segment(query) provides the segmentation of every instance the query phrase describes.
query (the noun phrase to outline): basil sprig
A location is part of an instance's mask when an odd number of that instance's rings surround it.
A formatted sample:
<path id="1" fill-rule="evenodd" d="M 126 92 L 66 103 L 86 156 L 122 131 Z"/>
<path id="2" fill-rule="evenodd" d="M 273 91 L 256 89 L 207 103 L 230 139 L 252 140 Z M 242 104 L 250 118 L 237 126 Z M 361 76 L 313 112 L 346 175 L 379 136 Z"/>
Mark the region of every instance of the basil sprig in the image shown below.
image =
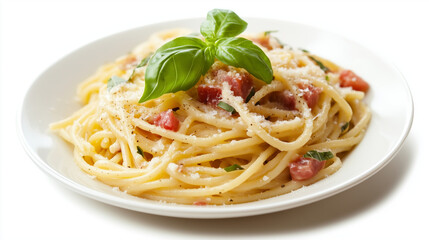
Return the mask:
<path id="1" fill-rule="evenodd" d="M 245 69 L 251 74 L 257 78 L 267 83 L 271 82 L 273 78 L 273 71 L 270 61 L 263 51 L 249 40 L 235 37 L 247 28 L 247 23 L 230 10 L 214 9 L 207 14 L 207 19 L 201 24 L 200 31 L 205 40 L 190 36 L 179 37 L 165 44 L 156 51 L 149 61 L 145 74 L 145 87 L 144 92 L 139 102 L 144 102 L 161 96 L 167 93 L 174 93 L 180 91 L 186 91 L 195 85 L 199 80 L 202 75 L 205 75 L 216 59 L 228 65 Z"/>

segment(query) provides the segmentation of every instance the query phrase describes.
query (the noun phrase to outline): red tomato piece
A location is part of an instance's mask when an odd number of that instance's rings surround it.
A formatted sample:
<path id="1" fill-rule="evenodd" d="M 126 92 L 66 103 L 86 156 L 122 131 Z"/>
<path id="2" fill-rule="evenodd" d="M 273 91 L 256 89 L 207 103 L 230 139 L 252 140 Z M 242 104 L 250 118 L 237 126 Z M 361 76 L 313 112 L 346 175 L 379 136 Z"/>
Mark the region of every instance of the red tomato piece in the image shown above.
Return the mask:
<path id="1" fill-rule="evenodd" d="M 289 167 L 290 169 L 290 174 L 293 180 L 298 181 L 308 180 L 309 179 L 313 177 L 324 167 L 325 163 L 325 161 L 320 161 L 312 158 L 308 158 L 300 157 L 298 159 L 290 163 Z"/>
<path id="2" fill-rule="evenodd" d="M 222 91 L 220 87 L 213 86 L 201 84 L 201 85 L 198 86 L 198 93 L 199 101 L 206 104 L 210 104 L 214 106 L 216 106 L 220 100 L 221 98 Z"/>
<path id="3" fill-rule="evenodd" d="M 352 87 L 352 89 L 358 91 L 367 92 L 369 89 L 369 84 L 364 80 L 353 72 L 354 71 L 348 70 L 342 70 L 340 73 L 340 86 L 343 87 Z"/>
<path id="4" fill-rule="evenodd" d="M 222 69 L 219 69 L 212 72 L 213 79 L 220 85 L 210 85 L 202 84 L 198 86 L 198 93 L 199 101 L 206 104 L 210 104 L 216 106 L 221 98 L 222 90 L 220 84 L 225 81 L 231 86 L 231 90 L 234 96 L 238 96 L 244 99 L 246 99 L 250 92 L 253 86 L 253 81 L 249 74 L 245 73 L 237 73 L 234 75 L 228 74 L 228 72 Z"/>
<path id="5" fill-rule="evenodd" d="M 307 103 L 307 104 L 309 108 L 313 108 L 317 104 L 320 94 L 322 91 L 322 89 L 318 87 L 316 87 L 310 84 L 299 84 L 298 86 L 301 90 L 303 94 L 303 97 Z"/>
<path id="6" fill-rule="evenodd" d="M 264 37 L 253 38 L 252 40 L 262 46 L 268 49 L 268 50 L 272 50 L 273 48 L 270 43 L 269 38 L 268 36 L 262 36 Z"/>
<path id="7" fill-rule="evenodd" d="M 223 69 L 217 69 L 212 72 L 212 75 L 214 79 L 217 83 L 221 83 L 225 81 L 231 86 L 231 90 L 233 91 L 234 96 L 239 96 L 243 98 L 243 99 L 247 98 L 248 95 L 253 85 L 253 82 L 249 74 L 241 72 L 242 73 L 229 74 L 229 72 Z"/>
<path id="8" fill-rule="evenodd" d="M 269 99 L 271 102 L 275 102 L 279 103 L 287 110 L 295 110 L 296 104 L 296 100 L 294 96 L 290 91 L 286 90 L 281 92 L 279 91 L 274 92 L 269 95 Z"/>
<path id="9" fill-rule="evenodd" d="M 223 81 L 226 81 L 231 87 L 232 93 L 233 91 L 234 96 L 239 96 L 244 99 L 246 99 L 250 92 L 253 85 L 252 78 L 248 75 L 250 74 L 243 73 L 239 73 L 241 74 L 235 74 L 234 76 L 226 75 Z"/>
<path id="10" fill-rule="evenodd" d="M 180 122 L 179 121 L 175 116 L 172 110 L 170 108 L 169 110 L 162 112 L 155 117 L 154 121 L 154 125 L 159 126 L 167 130 L 171 130 L 176 132 L 178 131 Z"/>
<path id="11" fill-rule="evenodd" d="M 239 96 L 243 98 L 244 99 L 246 99 L 250 92 L 252 87 L 253 87 L 253 82 L 249 74 L 247 73 L 241 73 L 229 74 L 229 72 L 224 70 L 225 69 L 219 69 L 214 71 L 213 70 L 212 74 L 216 82 L 221 83 L 225 81 L 231 86 L 231 92 L 232 90 L 234 96 Z"/>

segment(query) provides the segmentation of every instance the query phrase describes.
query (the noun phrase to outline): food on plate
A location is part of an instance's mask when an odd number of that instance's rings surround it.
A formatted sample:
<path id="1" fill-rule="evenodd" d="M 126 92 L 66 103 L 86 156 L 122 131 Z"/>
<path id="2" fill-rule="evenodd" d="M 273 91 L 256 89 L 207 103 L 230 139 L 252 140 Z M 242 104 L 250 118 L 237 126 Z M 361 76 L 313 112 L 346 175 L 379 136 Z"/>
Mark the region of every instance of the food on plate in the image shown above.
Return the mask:
<path id="1" fill-rule="evenodd" d="M 74 158 L 80 168 L 100 181 L 137 197 L 175 203 L 201 205 L 217 205 L 249 202 L 285 194 L 318 181 L 336 172 L 342 165 L 341 158 L 362 140 L 371 117 L 370 111 L 362 100 L 369 89 L 368 83 L 355 73 L 307 51 L 286 46 L 270 31 L 257 34 L 243 34 L 248 24 L 233 12 L 228 10 L 214 9 L 208 13 L 207 18 L 201 25 L 200 35 L 184 29 L 174 29 L 156 33 L 130 53 L 101 67 L 78 87 L 78 95 L 84 106 L 68 118 L 52 124 L 50 128 L 74 146 Z"/>

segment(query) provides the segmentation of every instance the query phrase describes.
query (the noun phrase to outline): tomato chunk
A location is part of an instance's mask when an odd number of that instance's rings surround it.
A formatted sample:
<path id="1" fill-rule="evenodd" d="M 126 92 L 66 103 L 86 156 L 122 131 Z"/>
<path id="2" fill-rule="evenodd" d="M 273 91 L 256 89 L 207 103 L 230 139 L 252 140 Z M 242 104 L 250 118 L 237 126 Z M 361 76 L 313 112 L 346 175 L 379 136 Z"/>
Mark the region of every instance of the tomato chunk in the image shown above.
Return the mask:
<path id="1" fill-rule="evenodd" d="M 229 72 L 222 69 L 218 69 L 211 73 L 214 79 L 217 84 L 213 85 L 202 84 L 198 86 L 198 97 L 200 102 L 214 106 L 216 106 L 222 97 L 221 96 L 222 92 L 221 83 L 226 81 L 230 86 L 234 96 L 238 96 L 244 99 L 249 95 L 253 86 L 253 82 L 251 76 L 247 73 L 240 73 L 230 74 Z"/>
<path id="2" fill-rule="evenodd" d="M 300 89 L 307 104 L 309 108 L 313 108 L 317 104 L 320 94 L 322 91 L 322 89 L 318 87 L 316 87 L 310 84 L 299 84 L 298 86 Z"/>
<path id="3" fill-rule="evenodd" d="M 172 110 L 170 108 L 169 110 L 162 112 L 155 117 L 154 121 L 154 125 L 159 126 L 167 130 L 171 130 L 176 132 L 178 131 L 180 122 L 179 121 L 175 116 Z"/>
<path id="4" fill-rule="evenodd" d="M 325 161 L 320 161 L 312 158 L 308 158 L 300 157 L 298 159 L 290 163 L 289 168 L 290 166 L 290 174 L 293 180 L 298 181 L 308 180 L 309 179 L 313 177 L 324 167 L 325 163 Z"/>
<path id="5" fill-rule="evenodd" d="M 275 102 L 280 103 L 283 107 L 284 109 L 289 110 L 295 110 L 296 108 L 296 100 L 292 92 L 286 90 L 284 91 L 278 91 L 274 92 L 269 95 L 269 99 L 271 102 Z"/>
<path id="6" fill-rule="evenodd" d="M 198 93 L 199 101 L 203 103 L 213 105 L 211 106 L 216 106 L 220 100 L 221 98 L 222 91 L 220 87 L 202 84 L 198 86 Z"/>
<path id="7" fill-rule="evenodd" d="M 272 50 L 273 49 L 273 45 L 272 47 L 270 43 L 269 39 L 270 40 L 268 36 L 260 36 L 262 37 L 254 38 L 251 40 L 253 41 L 268 49 L 268 50 Z"/>
<path id="8" fill-rule="evenodd" d="M 239 96 L 244 99 L 246 99 L 250 92 L 253 85 L 252 79 L 250 78 L 249 74 L 241 73 L 242 74 L 237 74 L 234 76 L 227 75 L 224 80 L 225 81 L 231 86 L 231 89 L 234 95 L 235 96 Z"/>
<path id="9" fill-rule="evenodd" d="M 340 73 L 340 86 L 343 87 L 352 87 L 352 89 L 358 91 L 367 92 L 369 89 L 369 84 L 364 80 L 352 71 L 350 70 L 342 70 Z"/>
<path id="10" fill-rule="evenodd" d="M 253 82 L 249 74 L 245 72 L 243 72 L 232 74 L 222 69 L 218 69 L 218 70 L 213 71 L 214 80 L 218 83 L 221 83 L 225 81 L 231 86 L 231 92 L 232 90 L 234 96 L 239 96 L 244 99 L 246 99 L 250 92 L 253 86 Z"/>
<path id="11" fill-rule="evenodd" d="M 296 100 L 294 96 L 290 91 L 286 90 L 281 92 L 280 91 L 274 92 L 269 95 L 269 99 L 270 101 L 279 103 L 287 110 L 296 110 Z M 322 88 L 316 87 L 310 84 L 298 84 L 298 86 L 301 92 L 302 96 L 306 102 L 308 106 L 308 107 L 313 108 L 317 104 L 321 91 L 322 93 Z"/>

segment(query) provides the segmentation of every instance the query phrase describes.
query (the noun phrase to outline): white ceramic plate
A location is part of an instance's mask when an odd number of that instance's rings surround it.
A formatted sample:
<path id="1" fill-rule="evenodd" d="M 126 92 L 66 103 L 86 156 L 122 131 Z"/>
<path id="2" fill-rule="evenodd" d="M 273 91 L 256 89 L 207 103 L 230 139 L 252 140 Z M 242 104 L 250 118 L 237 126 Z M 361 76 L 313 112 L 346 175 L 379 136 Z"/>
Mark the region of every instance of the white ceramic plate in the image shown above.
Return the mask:
<path id="1" fill-rule="evenodd" d="M 338 36 L 309 26 L 294 23 L 262 19 L 246 19 L 249 24 L 247 32 L 254 33 L 269 30 L 278 30 L 276 36 L 289 45 L 303 48 L 333 61 L 346 68 L 352 69 L 370 83 L 371 89 L 366 99 L 373 113 L 372 119 L 365 138 L 344 160 L 344 165 L 337 173 L 317 183 L 285 195 L 250 203 L 224 206 L 192 206 L 160 203 L 131 196 L 118 191 L 91 178 L 75 165 L 72 155 L 72 146 L 48 130 L 49 123 L 65 118 L 81 106 L 74 100 L 77 85 L 96 70 L 99 66 L 128 52 L 138 44 L 147 39 L 150 34 L 165 29 L 180 27 L 190 28 L 198 32 L 199 26 L 203 19 L 188 19 L 178 21 L 155 24 L 127 31 L 110 36 L 89 44 L 73 52 L 57 62 L 36 79 L 28 91 L 18 117 L 19 134 L 26 151 L 32 159 L 43 171 L 77 192 L 94 199 L 120 207 L 153 214 L 190 218 L 223 218 L 255 215 L 288 209 L 313 202 L 343 191 L 361 182 L 377 172 L 391 160 L 401 147 L 411 127 L 413 115 L 413 106 L 411 94 L 405 80 L 396 68 L 362 46 Z"/>

